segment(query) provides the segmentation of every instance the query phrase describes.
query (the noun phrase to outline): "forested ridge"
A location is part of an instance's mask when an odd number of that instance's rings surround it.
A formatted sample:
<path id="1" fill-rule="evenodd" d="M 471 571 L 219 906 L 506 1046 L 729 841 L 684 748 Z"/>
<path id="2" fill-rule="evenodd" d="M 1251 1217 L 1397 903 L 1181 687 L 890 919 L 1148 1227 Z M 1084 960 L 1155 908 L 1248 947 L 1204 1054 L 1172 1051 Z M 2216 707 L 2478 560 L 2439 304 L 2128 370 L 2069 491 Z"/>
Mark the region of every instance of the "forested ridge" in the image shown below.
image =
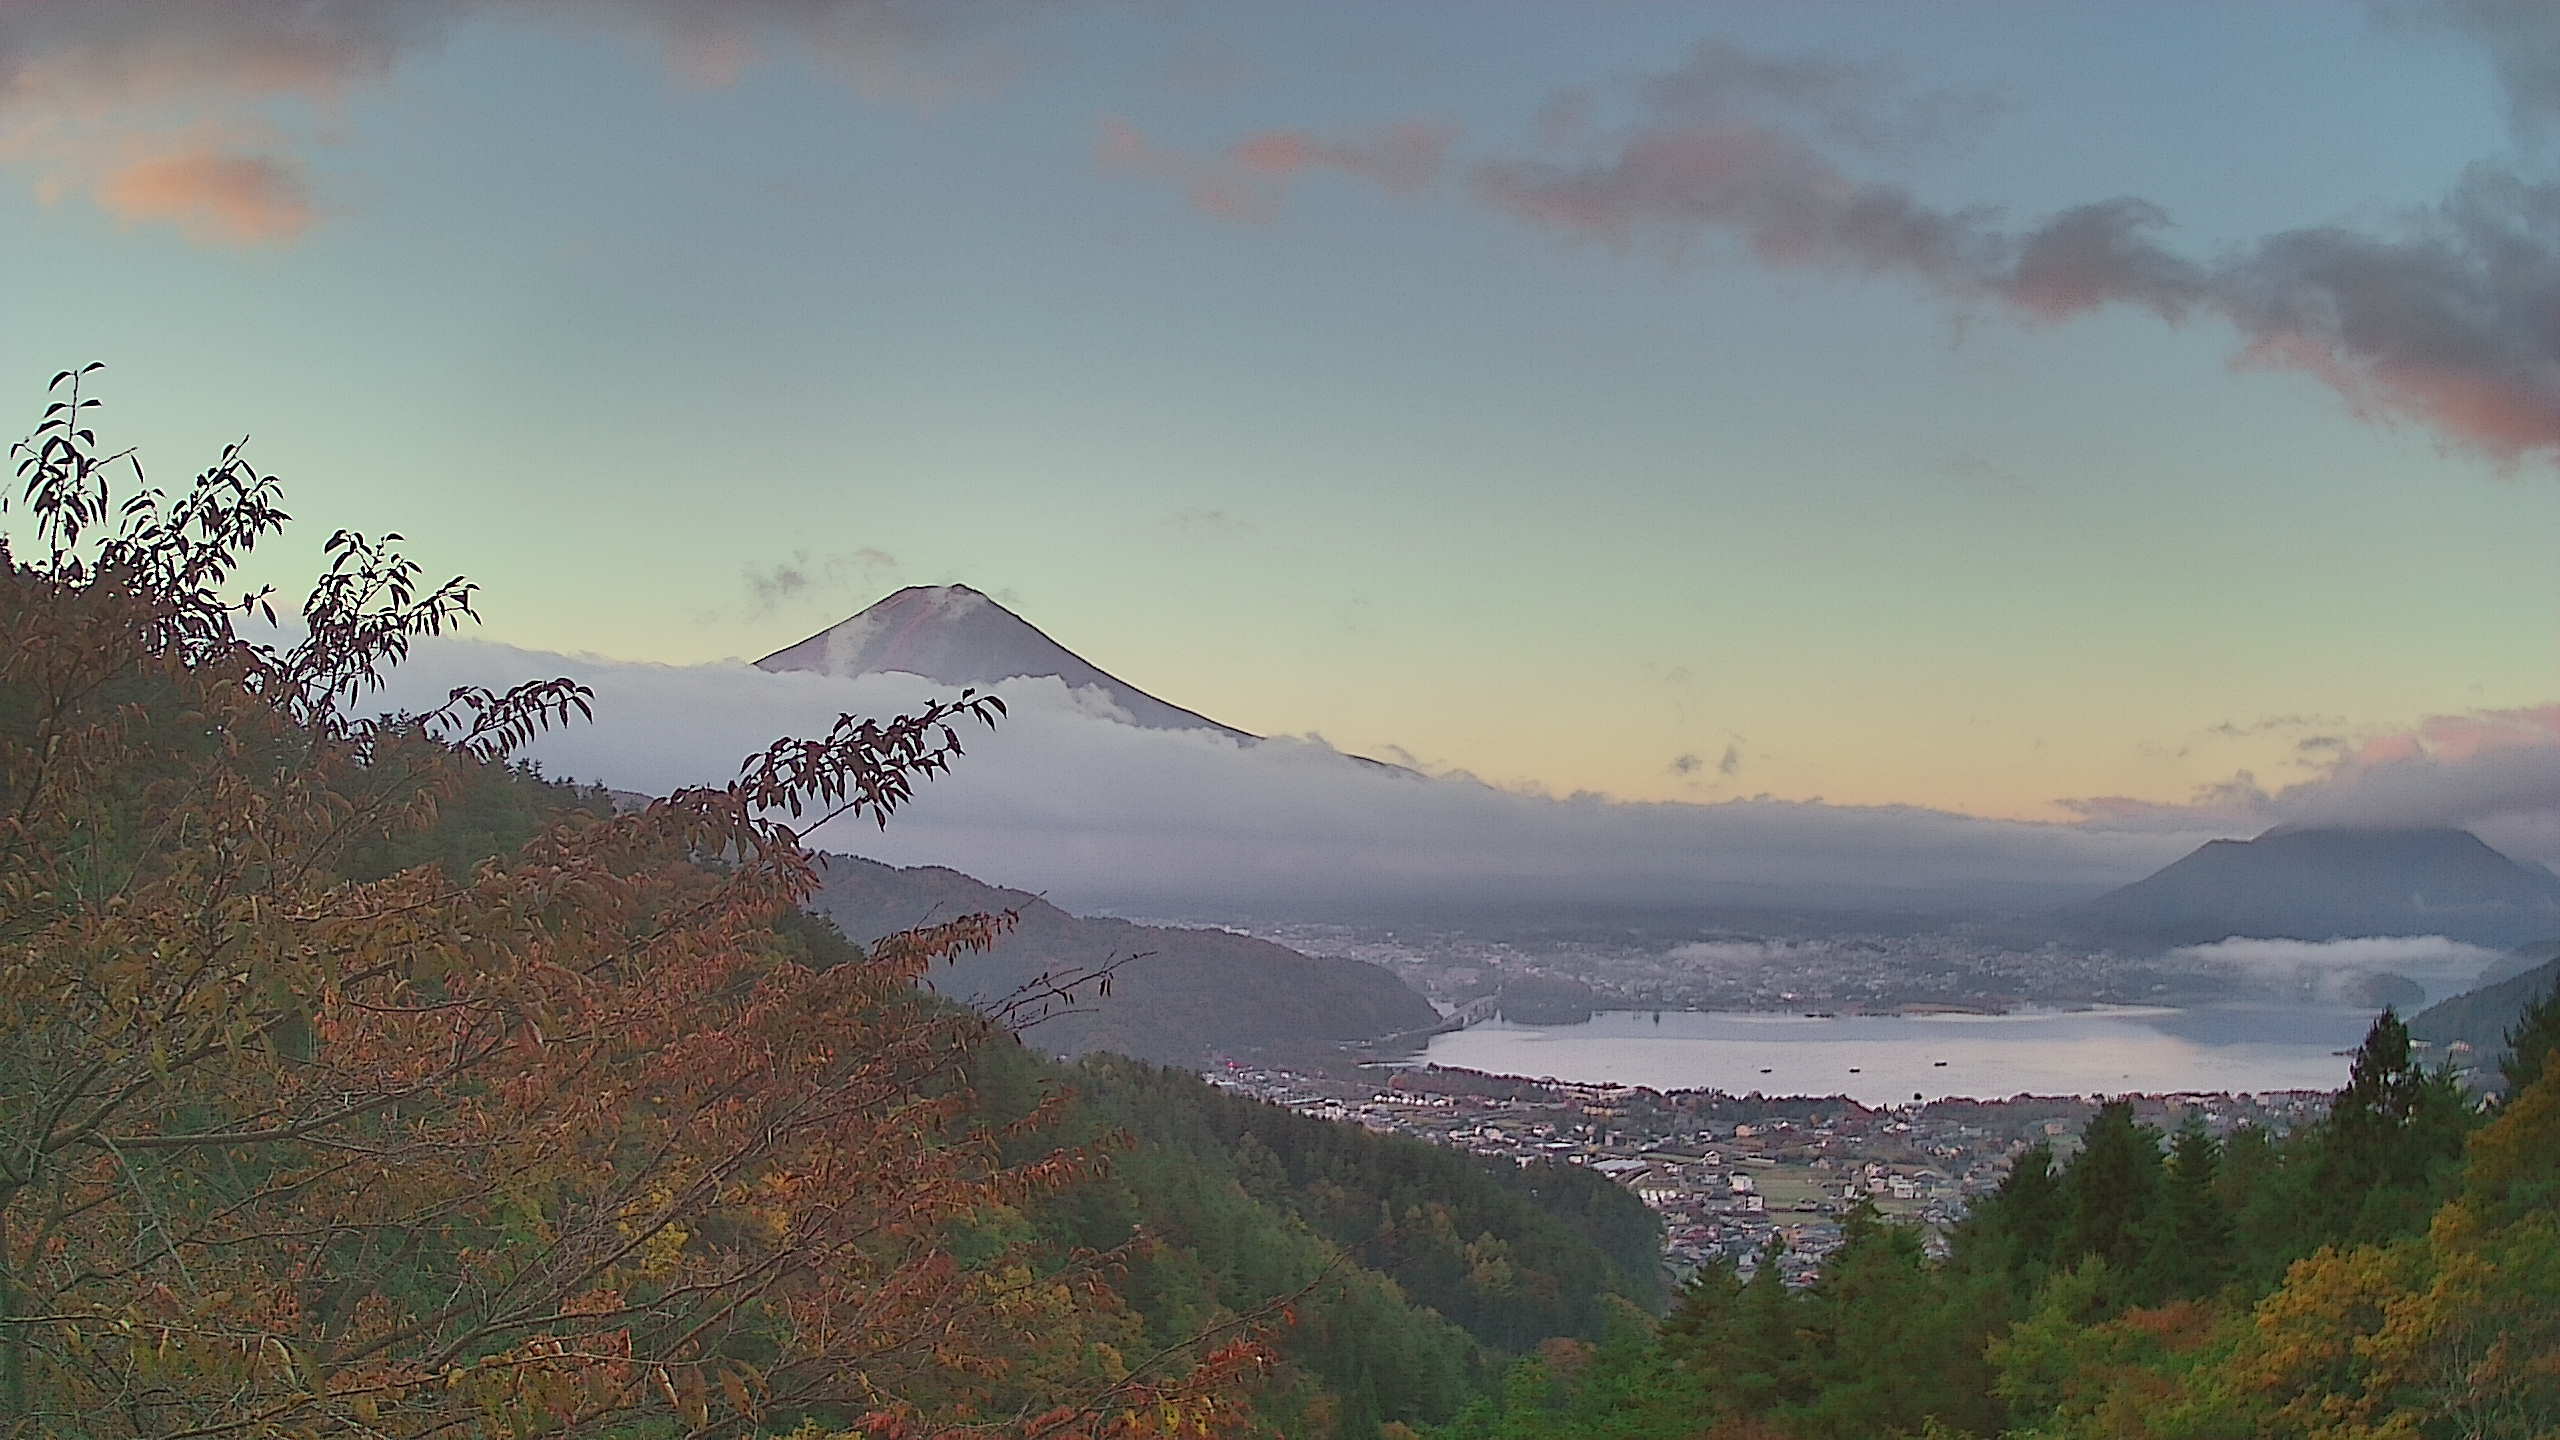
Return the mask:
<path id="1" fill-rule="evenodd" d="M 1259 1393 L 1258 1413 L 1282 1435 L 1368 1437 L 1384 1422 L 1444 1422 L 1493 1384 L 1508 1359 L 1557 1335 L 1595 1341 L 1660 1302 L 1658 1222 L 1626 1189 L 1577 1167 L 1515 1167 L 1307 1116 L 1212 1088 L 1195 1075 L 1106 1054 L 1060 1064 L 1008 1043 L 988 1050 L 974 1079 L 983 1104 L 1009 1114 L 1062 1085 L 1074 1098 L 1059 1119 L 1062 1132 L 1114 1155 L 1107 1172 L 1048 1201 L 1032 1222 L 1066 1248 L 1106 1248 L 1136 1231 L 1149 1239 L 1125 1267 L 1118 1286 L 1160 1344 L 1273 1296 L 1290 1296 L 1290 1321 L 1269 1340 L 1287 1370 Z"/>
<path id="2" fill-rule="evenodd" d="M 894 867 L 853 856 L 827 855 L 812 906 L 859 941 L 908 928 L 927 916 L 989 912 L 1011 914 L 1016 922 L 995 946 L 981 954 L 957 957 L 933 976 L 935 989 L 959 999 L 1003 997 L 1036 978 L 1112 964 L 1114 987 L 1048 1017 L 1025 1037 L 1038 1049 L 1069 1056 L 1102 1050 L 1178 1065 L 1269 1047 L 1313 1047 L 1427 1028 L 1439 1020 L 1429 1002 L 1379 966 L 1348 958 L 1305 955 L 1262 939 L 1221 930 L 1138 924 L 1111 918 L 1072 915 L 1029 893 L 999 888 L 939 866 Z"/>

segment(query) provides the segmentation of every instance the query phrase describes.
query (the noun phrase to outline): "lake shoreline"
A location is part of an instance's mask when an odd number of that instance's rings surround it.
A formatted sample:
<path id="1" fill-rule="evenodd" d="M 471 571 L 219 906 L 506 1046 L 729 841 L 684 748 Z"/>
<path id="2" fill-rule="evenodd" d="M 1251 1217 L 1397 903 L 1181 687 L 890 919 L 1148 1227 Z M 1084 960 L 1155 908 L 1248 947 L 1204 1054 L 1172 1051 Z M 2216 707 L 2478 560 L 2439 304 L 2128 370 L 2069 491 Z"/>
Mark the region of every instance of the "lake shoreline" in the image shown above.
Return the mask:
<path id="1" fill-rule="evenodd" d="M 1867 1104 L 1904 1104 L 1919 1100 L 2144 1094 L 2291 1094 L 2335 1090 L 2346 1078 L 2347 1059 L 2372 1017 L 2362 1010 L 2261 1006 L 2192 1007 L 2096 1005 L 2066 1009 L 1897 1009 L 1882 1013 L 1809 1014 L 1792 1011 L 1606 1010 L 1575 1024 L 1531 1025 L 1495 1019 L 1435 1034 L 1373 1062 L 1389 1068 L 1424 1065 L 1556 1083 L 1747 1095 L 1835 1095 Z"/>

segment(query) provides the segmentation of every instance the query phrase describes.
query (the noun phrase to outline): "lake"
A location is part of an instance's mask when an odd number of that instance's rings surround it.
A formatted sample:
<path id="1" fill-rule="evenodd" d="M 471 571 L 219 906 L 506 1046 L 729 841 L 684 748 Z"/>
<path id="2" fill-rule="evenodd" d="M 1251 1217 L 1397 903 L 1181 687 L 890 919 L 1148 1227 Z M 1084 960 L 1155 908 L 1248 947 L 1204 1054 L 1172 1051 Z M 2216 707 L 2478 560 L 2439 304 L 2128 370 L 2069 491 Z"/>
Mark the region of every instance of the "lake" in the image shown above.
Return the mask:
<path id="1" fill-rule="evenodd" d="M 1603 1012 L 1582 1025 L 1534 1026 L 1495 1021 L 1434 1037 L 1418 1059 L 1495 1073 L 1577 1082 L 1807 1095 L 1844 1094 L 1865 1103 L 1908 1103 L 1914 1095 L 1990 1099 L 2020 1094 L 2070 1095 L 2194 1091 L 2247 1092 L 2338 1088 L 2346 1079 L 2351 1051 L 2372 1023 L 2373 1011 L 2302 1007 L 2194 1009 L 2104 1007 L 2073 1011 L 2022 1011 L 2004 1015 L 1844 1016 L 1717 1012 Z"/>

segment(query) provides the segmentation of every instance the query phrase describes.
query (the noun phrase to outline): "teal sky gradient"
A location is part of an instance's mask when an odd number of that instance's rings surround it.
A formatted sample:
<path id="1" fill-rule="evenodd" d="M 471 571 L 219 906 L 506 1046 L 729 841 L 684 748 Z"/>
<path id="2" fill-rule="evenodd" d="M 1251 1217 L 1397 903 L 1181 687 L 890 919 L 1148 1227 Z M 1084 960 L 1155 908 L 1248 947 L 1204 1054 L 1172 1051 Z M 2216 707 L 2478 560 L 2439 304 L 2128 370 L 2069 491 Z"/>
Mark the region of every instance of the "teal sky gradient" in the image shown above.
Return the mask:
<path id="1" fill-rule="evenodd" d="M 1 374 L 30 424 L 52 369 L 104 359 L 111 428 L 170 481 L 244 431 L 304 522 L 272 573 L 299 574 L 329 528 L 400 529 L 426 565 L 483 581 L 489 635 L 515 644 L 672 661 L 764 653 L 907 583 L 973 583 L 1123 678 L 1224 721 L 1566 790 L 1701 800 L 1760 793 L 2046 817 L 2060 796 L 2179 798 L 2244 768 L 2270 783 L 2304 774 L 2295 743 L 2552 698 L 2560 494 L 2538 461 L 2504 468 L 2418 424 L 2371 424 L 2308 375 L 2237 367 L 2230 323 L 2114 309 L 2043 324 L 1886 275 L 1756 265 L 1723 238 L 1613 250 L 1519 223 L 1474 198 L 1473 166 L 1537 146 L 1540 114 L 1561 91 L 1608 95 L 1718 36 L 1752 53 L 1878 62 L 1910 86 L 1990 102 L 1966 133 L 1840 162 L 1945 207 L 1996 206 L 2015 222 L 2125 194 L 2160 204 L 2181 252 L 2209 256 L 2303 224 L 2387 226 L 2484 158 L 2537 166 L 2476 47 L 2348 5 L 2084 4 L 1553 7 L 1086 5 L 982 13 L 951 36 L 859 59 L 776 42 L 728 78 L 681 73 L 650 26 L 466 15 L 328 94 L 102 96 L 90 128 L 221 124 L 306 167 L 313 223 L 269 244 L 216 243 L 91 203 L 77 154 L 28 117 L 0 121 Z M 1447 164 L 1413 194 L 1318 170 L 1297 177 L 1264 219 L 1223 220 L 1099 155 L 1108 123 L 1199 157 L 1271 128 L 1350 136 L 1414 120 L 1455 130 Z M 821 582 L 768 609 L 747 581 L 795 558 Z M 2315 718 L 2238 739 L 2208 733 L 2281 715 Z"/>

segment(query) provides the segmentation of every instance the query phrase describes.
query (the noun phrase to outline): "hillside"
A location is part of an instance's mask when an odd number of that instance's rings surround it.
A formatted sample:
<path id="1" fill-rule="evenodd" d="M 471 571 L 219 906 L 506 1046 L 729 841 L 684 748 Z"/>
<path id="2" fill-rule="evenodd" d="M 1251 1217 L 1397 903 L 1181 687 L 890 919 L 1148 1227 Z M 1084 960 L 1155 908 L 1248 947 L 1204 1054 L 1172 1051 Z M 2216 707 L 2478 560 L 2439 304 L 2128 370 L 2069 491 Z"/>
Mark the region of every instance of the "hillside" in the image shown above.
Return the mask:
<path id="1" fill-rule="evenodd" d="M 2518 959 L 2539 961 L 2520 973 L 2448 998 L 2414 1015 L 2408 1023 L 2412 1038 L 2435 1046 L 2439 1057 L 2446 1057 L 2456 1043 L 2470 1045 L 2472 1053 L 2459 1062 L 2484 1074 L 2494 1074 L 2507 1049 L 2506 1039 L 2529 1005 L 2560 987 L 2560 946 L 2542 945 L 2521 953 Z"/>
<path id="2" fill-rule="evenodd" d="M 2560 929 L 2560 879 L 2544 868 L 2517 862 L 2458 829 L 2305 829 L 2276 829 L 2249 841 L 2215 840 L 2146 878 L 2057 913 L 2068 926 L 2106 938 L 2163 944 L 2199 944 L 2237 936 L 2318 940 L 2361 936 L 2433 934 L 2477 944 L 2508 946 L 2536 941 Z"/>
<path id="3" fill-rule="evenodd" d="M 1508 1361 L 1558 1336 L 1594 1342 L 1662 1301 L 1659 1219 L 1628 1190 L 1591 1171 L 1561 1164 L 1523 1167 L 1304 1115 L 1218 1090 L 1193 1074 L 1100 1054 L 1062 1065 L 999 1039 L 981 1055 L 972 1076 L 984 1122 L 1003 1126 L 1061 1087 L 1072 1096 L 1053 1134 L 1113 1156 L 1106 1172 L 1032 1211 L 1031 1222 L 1055 1249 L 1109 1252 L 1146 1237 L 1115 1283 L 1142 1320 L 1145 1343 L 1157 1346 L 1304 1289 L 1272 1341 L 1283 1364 L 1254 1404 L 1270 1433 L 1314 1440 L 1374 1440 L 1387 1422 L 1440 1423 L 1488 1393 Z"/>
<path id="4" fill-rule="evenodd" d="M 1078 971 L 1122 959 L 1108 993 L 1086 995 L 1071 1013 L 1053 1013 L 1025 1036 L 1036 1046 L 1062 1056 L 1105 1050 L 1166 1063 L 1191 1063 L 1213 1054 L 1295 1049 L 1387 1035 L 1429 1026 L 1439 1018 L 1429 1003 L 1384 969 L 1363 961 L 1305 955 L 1270 942 L 1225 931 L 1142 926 L 1118 919 L 1076 917 L 1028 893 L 995 887 L 942 867 L 899 868 L 855 857 L 828 856 L 823 886 L 809 904 L 861 945 L 922 923 L 976 913 L 1017 911 L 1019 924 L 994 950 L 937 969 L 928 979 L 940 993 L 969 1003 L 1001 1002 L 1041 975 Z"/>

